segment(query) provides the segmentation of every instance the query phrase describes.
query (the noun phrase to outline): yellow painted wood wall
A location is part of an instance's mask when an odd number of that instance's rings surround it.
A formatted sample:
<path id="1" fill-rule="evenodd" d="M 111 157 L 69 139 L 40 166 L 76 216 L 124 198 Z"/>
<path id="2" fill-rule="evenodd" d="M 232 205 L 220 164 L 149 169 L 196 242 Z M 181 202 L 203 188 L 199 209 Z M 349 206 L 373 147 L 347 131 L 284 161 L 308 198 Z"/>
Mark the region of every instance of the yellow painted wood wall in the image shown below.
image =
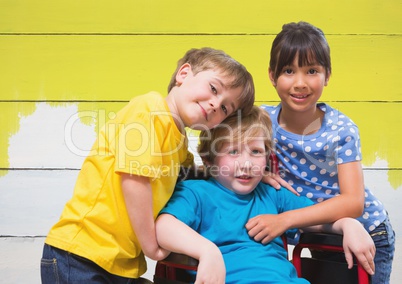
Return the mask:
<path id="1" fill-rule="evenodd" d="M 257 104 L 279 102 L 276 93 L 268 80 L 267 71 L 270 47 L 273 39 L 285 22 L 305 20 L 323 29 L 331 46 L 333 75 L 321 99 L 349 115 L 360 127 L 362 141 L 365 175 L 378 174 L 382 177 L 378 182 L 400 192 L 402 188 L 402 87 L 402 1 L 344 0 L 337 1 L 307 0 L 272 1 L 264 0 L 236 1 L 205 1 L 124 0 L 120 1 L 90 0 L 85 1 L 69 0 L 0 0 L 0 208 L 0 231 L 1 236 L 17 236 L 46 235 L 50 224 L 36 220 L 28 221 L 30 213 L 51 203 L 52 198 L 61 200 L 49 218 L 47 210 L 39 219 L 57 218 L 61 207 L 70 194 L 82 157 L 75 151 L 78 161 L 59 151 L 60 147 L 75 152 L 68 146 L 69 122 L 79 123 L 88 127 L 74 137 L 75 141 L 88 134 L 89 146 L 97 130 L 113 112 L 117 111 L 132 97 L 153 90 L 166 94 L 167 84 L 178 60 L 189 48 L 208 46 L 224 50 L 245 65 L 255 77 Z M 47 129 L 61 125 L 64 130 L 48 133 Z M 61 115 L 71 107 L 70 113 L 77 114 L 76 118 Z M 23 143 L 17 141 L 17 137 L 23 137 Z M 18 202 L 24 195 L 27 201 Z"/>

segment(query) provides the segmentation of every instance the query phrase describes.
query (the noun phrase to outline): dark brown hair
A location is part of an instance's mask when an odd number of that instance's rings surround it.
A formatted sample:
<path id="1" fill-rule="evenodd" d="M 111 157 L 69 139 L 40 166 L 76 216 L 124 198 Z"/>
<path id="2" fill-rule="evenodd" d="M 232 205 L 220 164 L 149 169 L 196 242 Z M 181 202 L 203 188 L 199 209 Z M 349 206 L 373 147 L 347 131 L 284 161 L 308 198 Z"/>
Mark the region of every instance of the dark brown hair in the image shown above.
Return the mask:
<path id="1" fill-rule="evenodd" d="M 290 23 L 283 25 L 282 30 L 276 37 L 273 42 L 271 50 L 269 69 L 274 73 L 274 80 L 276 81 L 280 75 L 284 67 L 292 64 L 296 56 L 298 56 L 298 66 L 306 66 L 314 64 L 318 64 L 324 67 L 326 71 L 326 77 L 328 78 L 331 73 L 331 68 L 330 49 L 328 43 L 322 30 L 306 22 L 300 22 L 296 23 Z"/>

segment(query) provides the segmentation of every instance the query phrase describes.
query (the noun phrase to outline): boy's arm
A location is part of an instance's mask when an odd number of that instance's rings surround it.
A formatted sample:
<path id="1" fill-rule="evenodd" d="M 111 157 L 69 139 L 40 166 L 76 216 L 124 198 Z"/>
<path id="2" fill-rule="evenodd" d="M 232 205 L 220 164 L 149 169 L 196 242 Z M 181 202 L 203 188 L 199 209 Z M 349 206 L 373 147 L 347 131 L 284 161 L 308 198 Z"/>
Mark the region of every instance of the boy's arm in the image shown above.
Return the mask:
<path id="1" fill-rule="evenodd" d="M 222 255 L 220 251 L 216 245 L 173 216 L 169 214 L 161 214 L 157 219 L 156 224 L 156 228 L 158 243 L 164 248 L 170 251 L 187 255 L 199 260 L 199 266 L 198 264 L 196 283 L 225 283 L 225 279 L 226 271 Z"/>
<path id="2" fill-rule="evenodd" d="M 132 227 L 138 239 L 144 254 L 148 257 L 154 260 L 160 260 L 165 258 L 169 252 L 159 247 L 156 239 L 155 224 L 153 214 L 153 206 L 152 191 L 148 177 L 133 175 L 122 173 L 121 176 L 122 189 L 128 214 L 131 222 Z"/>
<path id="3" fill-rule="evenodd" d="M 302 229 L 305 231 L 317 231 L 340 234 L 343 234 L 343 245 L 345 256 L 349 269 L 353 267 L 353 254 L 369 274 L 373 275 L 375 270 L 374 261 L 376 247 L 371 237 L 360 222 L 352 218 L 342 218 L 330 224 L 312 226 Z"/>

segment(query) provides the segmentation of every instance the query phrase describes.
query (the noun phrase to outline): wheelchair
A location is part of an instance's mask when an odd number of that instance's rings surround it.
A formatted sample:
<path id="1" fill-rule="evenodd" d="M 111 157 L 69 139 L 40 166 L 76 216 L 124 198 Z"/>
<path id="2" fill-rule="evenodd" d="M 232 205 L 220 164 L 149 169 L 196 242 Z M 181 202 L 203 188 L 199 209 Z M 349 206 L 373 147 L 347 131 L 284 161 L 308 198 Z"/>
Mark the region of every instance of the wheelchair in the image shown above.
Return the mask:
<path id="1" fill-rule="evenodd" d="M 296 269 L 298 277 L 306 278 L 312 284 L 367 284 L 371 283 L 371 277 L 355 259 L 352 270 L 348 268 L 343 252 L 343 236 L 334 234 L 324 233 L 302 233 L 298 244 L 294 247 L 292 255 L 292 262 Z M 191 283 L 192 278 L 187 271 L 197 271 L 198 260 L 185 255 L 175 253 L 171 253 L 167 258 L 156 263 L 154 278 L 154 284 L 182 284 Z M 270 154 L 269 170 L 273 172 L 278 172 L 278 163 L 277 158 L 274 154 Z M 338 258 L 331 260 L 324 258 L 315 257 L 316 252 L 333 253 L 338 253 Z M 309 249 L 312 257 L 302 256 L 302 249 Z M 288 247 L 286 237 L 282 235 L 282 239 L 286 251 Z"/>

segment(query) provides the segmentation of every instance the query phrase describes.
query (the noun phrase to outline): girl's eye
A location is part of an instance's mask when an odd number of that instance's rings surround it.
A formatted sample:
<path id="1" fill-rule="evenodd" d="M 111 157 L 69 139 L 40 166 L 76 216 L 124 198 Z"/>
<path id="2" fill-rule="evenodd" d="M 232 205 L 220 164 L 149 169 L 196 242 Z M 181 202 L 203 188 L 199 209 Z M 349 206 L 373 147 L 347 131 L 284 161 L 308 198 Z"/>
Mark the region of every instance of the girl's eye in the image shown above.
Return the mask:
<path id="1" fill-rule="evenodd" d="M 221 108 L 225 114 L 226 116 L 228 114 L 228 110 L 227 110 L 226 106 L 222 105 Z"/>
<path id="2" fill-rule="evenodd" d="M 293 73 L 292 69 L 288 68 L 285 68 L 283 72 L 286 74 L 292 74 Z"/>
<path id="3" fill-rule="evenodd" d="M 313 75 L 317 73 L 317 70 L 313 69 L 309 69 L 308 74 L 309 74 Z"/>

